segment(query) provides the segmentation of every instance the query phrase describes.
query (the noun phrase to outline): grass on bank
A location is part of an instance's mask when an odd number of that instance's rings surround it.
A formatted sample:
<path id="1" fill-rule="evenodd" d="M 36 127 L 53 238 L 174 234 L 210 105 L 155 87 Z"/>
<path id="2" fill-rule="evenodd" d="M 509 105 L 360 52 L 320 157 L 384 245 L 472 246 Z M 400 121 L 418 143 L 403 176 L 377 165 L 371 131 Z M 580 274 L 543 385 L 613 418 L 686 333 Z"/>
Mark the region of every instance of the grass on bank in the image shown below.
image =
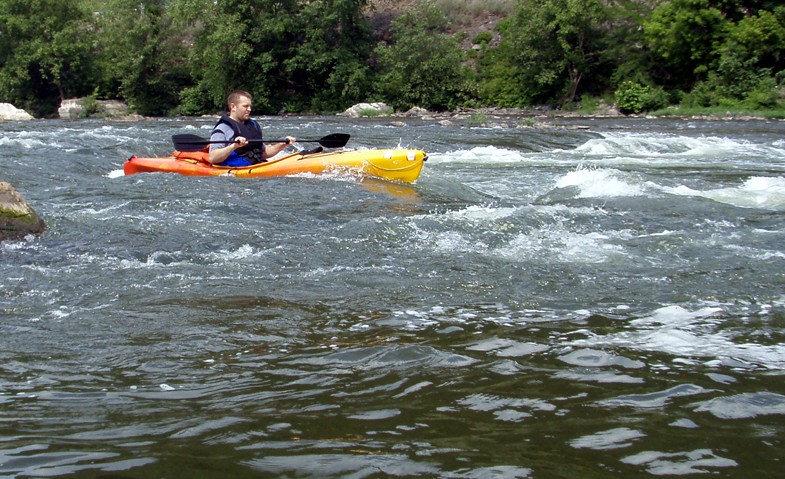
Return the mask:
<path id="1" fill-rule="evenodd" d="M 770 109 L 751 109 L 740 107 L 689 107 L 674 106 L 656 110 L 647 113 L 647 115 L 664 117 L 671 116 L 694 116 L 717 117 L 751 117 L 771 119 L 785 119 L 785 107 Z"/>

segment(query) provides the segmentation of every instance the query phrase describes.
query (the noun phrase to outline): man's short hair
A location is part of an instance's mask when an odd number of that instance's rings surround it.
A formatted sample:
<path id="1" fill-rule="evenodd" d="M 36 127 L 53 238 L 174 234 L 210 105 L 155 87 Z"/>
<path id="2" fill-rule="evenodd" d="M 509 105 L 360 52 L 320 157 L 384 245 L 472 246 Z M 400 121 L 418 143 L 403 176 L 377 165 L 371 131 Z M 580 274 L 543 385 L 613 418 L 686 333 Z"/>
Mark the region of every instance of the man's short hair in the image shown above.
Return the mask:
<path id="1" fill-rule="evenodd" d="M 228 95 L 227 102 L 227 106 L 231 111 L 231 105 L 239 103 L 241 97 L 246 97 L 250 100 L 253 100 L 252 96 L 249 92 L 242 90 L 234 90 Z"/>

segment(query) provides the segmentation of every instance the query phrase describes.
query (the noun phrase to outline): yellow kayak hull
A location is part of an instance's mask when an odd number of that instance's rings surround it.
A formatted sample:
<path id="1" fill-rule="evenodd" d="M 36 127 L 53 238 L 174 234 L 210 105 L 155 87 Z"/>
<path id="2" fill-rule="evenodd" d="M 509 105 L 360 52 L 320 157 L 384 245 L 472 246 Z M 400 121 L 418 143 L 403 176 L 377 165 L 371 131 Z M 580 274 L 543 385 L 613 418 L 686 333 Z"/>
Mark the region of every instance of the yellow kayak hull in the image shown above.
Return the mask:
<path id="1" fill-rule="evenodd" d="M 126 175 L 147 172 L 167 172 L 190 176 L 217 176 L 228 175 L 244 178 L 256 178 L 295 175 L 304 173 L 319 174 L 335 172 L 375 177 L 387 180 L 411 183 L 417 180 L 428 156 L 423 150 L 396 149 L 380 150 L 364 150 L 306 153 L 301 152 L 280 157 L 267 162 L 245 167 L 229 167 L 212 165 L 202 159 L 197 159 L 193 153 L 185 154 L 174 152 L 172 156 L 145 158 L 135 156 L 126 161 L 123 168 Z"/>

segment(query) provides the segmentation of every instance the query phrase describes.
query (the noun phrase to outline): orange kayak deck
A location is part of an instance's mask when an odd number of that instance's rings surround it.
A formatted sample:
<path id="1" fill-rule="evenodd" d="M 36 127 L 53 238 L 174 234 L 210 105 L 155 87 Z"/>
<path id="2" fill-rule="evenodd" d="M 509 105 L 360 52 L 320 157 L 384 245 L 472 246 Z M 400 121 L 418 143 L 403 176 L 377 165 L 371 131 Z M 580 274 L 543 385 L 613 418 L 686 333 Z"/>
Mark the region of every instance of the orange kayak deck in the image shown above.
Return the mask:
<path id="1" fill-rule="evenodd" d="M 125 162 L 123 168 L 126 175 L 148 172 L 167 172 L 190 176 L 217 176 L 228 175 L 244 178 L 255 178 L 294 175 L 303 173 L 320 174 L 334 172 L 356 174 L 409 183 L 416 181 L 428 156 L 423 150 L 397 149 L 379 149 L 309 153 L 300 152 L 273 159 L 267 162 L 245 167 L 229 167 L 213 165 L 199 159 L 180 156 L 180 152 L 174 152 L 172 156 L 145 158 L 133 156 Z"/>

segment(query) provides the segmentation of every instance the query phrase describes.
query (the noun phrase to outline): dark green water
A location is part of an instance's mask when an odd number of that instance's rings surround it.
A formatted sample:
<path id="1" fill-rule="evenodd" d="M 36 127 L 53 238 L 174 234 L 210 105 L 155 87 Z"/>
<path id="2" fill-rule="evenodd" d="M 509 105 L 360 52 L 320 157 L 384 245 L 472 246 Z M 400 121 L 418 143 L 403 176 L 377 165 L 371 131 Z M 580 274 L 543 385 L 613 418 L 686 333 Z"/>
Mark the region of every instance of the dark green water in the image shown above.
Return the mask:
<path id="1" fill-rule="evenodd" d="M 780 477 L 785 457 L 785 135 L 785 123 L 657 120 L 561 120 L 546 128 L 474 128 L 417 120 L 393 128 L 386 121 L 321 118 L 264 118 L 267 134 L 317 137 L 336 131 L 352 133 L 351 148 L 408 146 L 427 150 L 431 156 L 417 184 L 401 185 L 345 176 L 244 180 L 156 174 L 121 176 L 124 159 L 169 153 L 172 133 L 209 134 L 209 120 L 169 120 L 122 123 L 48 121 L 0 124 L 0 180 L 10 181 L 49 223 L 43 237 L 0 244 L 0 475 L 7 477 L 159 478 L 321 477 L 586 478 L 716 475 L 723 477 Z"/>

